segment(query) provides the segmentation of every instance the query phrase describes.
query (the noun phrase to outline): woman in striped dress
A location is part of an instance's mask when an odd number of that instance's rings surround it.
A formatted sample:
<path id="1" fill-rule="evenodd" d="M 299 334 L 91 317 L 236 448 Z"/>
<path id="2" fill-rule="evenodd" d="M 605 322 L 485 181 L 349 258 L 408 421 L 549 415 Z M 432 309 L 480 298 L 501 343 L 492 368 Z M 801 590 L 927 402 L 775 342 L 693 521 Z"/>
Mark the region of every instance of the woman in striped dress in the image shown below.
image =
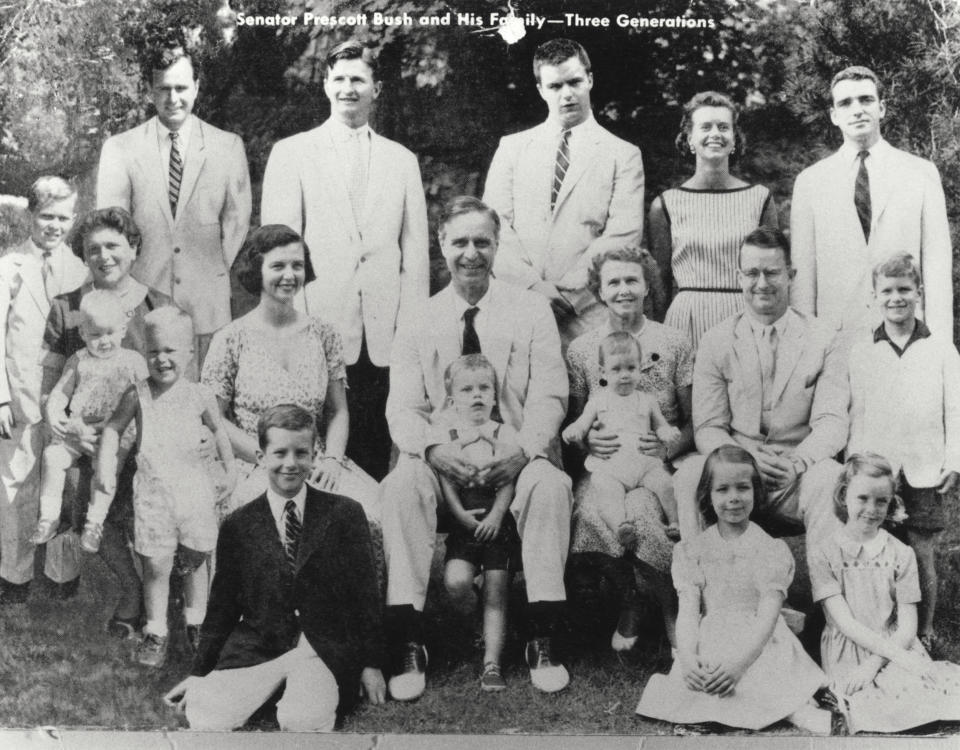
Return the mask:
<path id="1" fill-rule="evenodd" d="M 676 295 L 666 314 L 665 323 L 689 334 L 695 349 L 704 332 L 742 308 L 742 295 L 738 278 L 738 252 L 744 238 L 760 225 L 778 227 L 777 209 L 769 190 L 761 185 L 751 185 L 731 174 L 729 168 L 730 156 L 743 147 L 743 139 L 737 127 L 737 110 L 730 97 L 714 92 L 703 92 L 694 96 L 685 106 L 677 146 L 682 153 L 688 149 L 696 158 L 696 172 L 678 188 L 668 189 L 652 202 L 649 217 L 649 236 L 651 252 L 664 272 L 666 290 L 676 287 Z"/>

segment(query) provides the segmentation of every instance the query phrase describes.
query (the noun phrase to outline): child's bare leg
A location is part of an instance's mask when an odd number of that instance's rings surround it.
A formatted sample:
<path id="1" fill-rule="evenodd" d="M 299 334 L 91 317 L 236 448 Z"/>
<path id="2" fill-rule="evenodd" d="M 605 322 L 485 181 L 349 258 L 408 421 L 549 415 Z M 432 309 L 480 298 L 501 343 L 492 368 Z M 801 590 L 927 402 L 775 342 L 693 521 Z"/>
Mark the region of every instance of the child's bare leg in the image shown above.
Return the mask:
<path id="1" fill-rule="evenodd" d="M 87 512 L 86 520 L 87 524 L 95 524 L 102 527 L 114 498 L 114 493 L 104 493 L 92 488 L 90 503 Z M 119 477 L 126 462 L 129 450 L 121 447 L 118 451 L 117 458 L 117 475 L 114 479 L 114 487 L 119 481 Z"/>
<path id="2" fill-rule="evenodd" d="M 444 584 L 454 606 L 462 614 L 471 614 L 475 611 L 477 603 L 476 592 L 474 588 L 474 580 L 476 576 L 476 567 L 464 559 L 451 559 L 446 564 L 444 574 Z"/>
<path id="3" fill-rule="evenodd" d="M 935 562 L 935 550 L 939 532 L 931 532 L 924 530 L 907 528 L 908 542 L 915 553 L 917 560 L 922 601 L 919 606 L 918 637 L 930 636 L 934 634 L 934 619 L 937 601 L 938 580 Z"/>
<path id="4" fill-rule="evenodd" d="M 141 555 L 144 577 L 144 599 L 147 621 L 143 631 L 159 636 L 166 636 L 168 632 L 167 613 L 170 585 L 170 578 L 174 561 L 174 552 L 158 557 L 149 557 Z"/>
<path id="5" fill-rule="evenodd" d="M 667 522 L 666 534 L 672 541 L 679 541 L 680 537 L 677 505 L 674 493 L 672 476 L 662 467 L 656 467 L 647 472 L 642 479 L 642 485 L 648 489 L 656 495 Z"/>
<path id="6" fill-rule="evenodd" d="M 204 560 L 195 570 L 184 577 L 184 613 L 186 624 L 198 626 L 202 624 L 207 608 L 209 586 L 208 567 Z"/>
<path id="7" fill-rule="evenodd" d="M 507 609 L 508 604 L 509 570 L 486 570 L 484 574 L 483 594 L 484 598 L 483 623 L 484 645 L 484 664 L 491 662 L 500 664 L 501 656 L 505 641 Z"/>
<path id="8" fill-rule="evenodd" d="M 626 489 L 620 481 L 611 475 L 598 471 L 593 471 L 590 479 L 598 513 L 606 525 L 617 534 L 618 538 L 623 546 L 628 549 L 633 549 L 636 543 L 636 530 L 633 524 L 627 519 L 625 505 Z"/>
<path id="9" fill-rule="evenodd" d="M 40 522 L 46 521 L 56 523 L 60 518 L 62 502 L 67 470 L 74 464 L 76 458 L 67 446 L 60 444 L 51 444 L 44 449 L 42 457 L 42 466 L 40 496 Z"/>

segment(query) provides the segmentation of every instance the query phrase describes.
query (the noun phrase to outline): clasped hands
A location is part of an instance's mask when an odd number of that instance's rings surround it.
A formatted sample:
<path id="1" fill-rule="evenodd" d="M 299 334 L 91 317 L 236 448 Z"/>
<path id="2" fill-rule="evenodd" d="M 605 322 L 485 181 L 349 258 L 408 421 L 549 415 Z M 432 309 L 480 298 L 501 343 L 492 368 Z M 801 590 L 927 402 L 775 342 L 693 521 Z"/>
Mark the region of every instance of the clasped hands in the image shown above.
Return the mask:
<path id="1" fill-rule="evenodd" d="M 597 458 L 608 459 L 618 451 L 622 444 L 620 438 L 616 435 L 605 431 L 604 425 L 598 421 L 591 427 L 584 440 L 588 453 Z M 657 436 L 655 432 L 651 431 L 639 436 L 637 443 L 637 449 L 641 454 L 656 457 L 662 460 L 667 460 L 667 447 Z"/>
<path id="2" fill-rule="evenodd" d="M 679 657 L 680 664 L 684 681 L 688 688 L 721 697 L 731 695 L 734 691 L 737 684 L 749 666 L 736 659 L 726 660 L 716 663 L 705 662 L 695 655 L 691 657 Z"/>
<path id="3" fill-rule="evenodd" d="M 449 442 L 428 447 L 425 455 L 427 462 L 438 472 L 448 477 L 458 486 L 467 487 L 497 489 L 514 481 L 529 460 L 520 446 L 506 446 L 501 443 L 497 443 L 497 454 L 492 460 L 478 467 L 463 459 L 458 443 Z"/>

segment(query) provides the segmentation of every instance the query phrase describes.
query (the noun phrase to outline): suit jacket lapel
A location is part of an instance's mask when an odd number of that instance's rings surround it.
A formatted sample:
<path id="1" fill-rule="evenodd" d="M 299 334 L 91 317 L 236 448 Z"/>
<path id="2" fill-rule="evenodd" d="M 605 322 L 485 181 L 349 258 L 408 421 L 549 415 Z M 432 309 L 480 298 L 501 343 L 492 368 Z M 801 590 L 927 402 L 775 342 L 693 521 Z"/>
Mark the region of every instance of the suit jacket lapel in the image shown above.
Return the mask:
<path id="1" fill-rule="evenodd" d="M 34 257 L 34 248 L 31 241 L 27 240 L 20 248 L 15 260 L 21 280 L 21 289 L 25 289 L 42 314 L 46 316 L 49 311 L 49 302 L 47 298 L 42 275 L 41 262 Z"/>
<path id="2" fill-rule="evenodd" d="M 273 558 L 283 564 L 287 564 L 282 540 L 279 534 L 276 523 L 265 494 L 254 500 L 256 513 L 253 518 L 253 538 L 264 541 L 259 547 L 265 556 Z"/>
<path id="3" fill-rule="evenodd" d="M 598 146 L 601 134 L 595 122 L 586 126 L 586 131 L 579 148 L 571 148 L 571 162 L 563 181 L 554 208 L 555 216 L 577 182 L 584 174 L 593 161 L 595 152 Z"/>
<path id="4" fill-rule="evenodd" d="M 460 342 L 462 321 L 458 314 L 455 302 L 455 293 L 451 283 L 437 295 L 437 304 L 433 311 L 437 314 L 433 320 L 437 328 L 436 335 L 431 337 L 438 359 L 439 372 L 441 376 L 447 365 L 461 355 L 461 342 Z"/>
<path id="5" fill-rule="evenodd" d="M 381 202 L 380 198 L 383 193 L 385 186 L 391 179 L 391 168 L 396 165 L 388 165 L 386 155 L 384 151 L 384 139 L 371 130 L 369 163 L 361 222 L 364 227 L 372 218 L 371 213 Z"/>
<path id="6" fill-rule="evenodd" d="M 502 392 L 506 377 L 506 373 L 512 346 L 515 317 L 515 311 L 508 310 L 506 306 L 498 305 L 496 299 L 501 286 L 496 280 L 491 279 L 489 316 L 485 339 L 482 343 L 482 350 L 484 355 L 494 367 L 498 377 L 499 385 L 498 391 Z"/>
<path id="7" fill-rule="evenodd" d="M 316 136 L 313 141 L 313 149 L 310 155 L 315 164 L 316 178 L 322 185 L 327 197 L 327 203 L 333 207 L 344 226 L 352 227 L 352 234 L 359 235 L 359 228 L 353 213 L 343 168 L 339 161 L 340 152 L 331 134 L 330 128 L 324 124 L 314 130 Z"/>
<path id="8" fill-rule="evenodd" d="M 301 536 L 298 551 L 296 567 L 297 573 L 313 553 L 322 547 L 330 524 L 330 515 L 327 511 L 325 498 L 318 492 L 308 486 L 305 502 Z"/>
<path id="9" fill-rule="evenodd" d="M 805 328 L 804 321 L 798 316 L 793 316 L 788 309 L 787 315 L 792 315 L 777 349 L 777 364 L 774 378 L 772 403 L 776 405 L 783 394 L 787 384 L 796 368 L 804 349 L 805 339 Z"/>
<path id="10" fill-rule="evenodd" d="M 153 116 L 143 127 L 142 139 L 138 150 L 134 157 L 140 169 L 147 178 L 146 183 L 155 189 L 155 198 L 160 206 L 161 211 L 171 230 L 174 224 L 174 219 L 171 211 L 168 192 L 169 182 L 169 164 L 164 162 L 159 147 L 158 118 Z"/>
<path id="11" fill-rule="evenodd" d="M 896 162 L 897 153 L 891 147 L 885 155 L 887 162 L 884 168 L 876 167 L 870 175 L 873 188 L 874 204 L 871 213 L 871 238 L 877 226 L 880 217 L 887 206 L 897 180 L 901 176 L 898 172 Z"/>
<path id="12" fill-rule="evenodd" d="M 762 386 L 759 357 L 750 324 L 746 317 L 747 313 L 743 313 L 734 328 L 734 336 L 733 349 L 740 371 L 734 377 L 744 383 L 743 392 L 746 397 L 746 402 L 730 406 L 736 411 L 741 414 L 749 415 L 749 422 L 755 426 L 758 433 L 761 422 L 762 398 Z"/>
<path id="13" fill-rule="evenodd" d="M 205 149 L 203 123 L 194 117 L 192 121 L 190 138 L 184 163 L 183 177 L 178 200 L 178 210 L 176 221 L 179 222 L 183 217 L 184 213 L 182 209 L 189 200 L 201 172 L 205 159 Z"/>

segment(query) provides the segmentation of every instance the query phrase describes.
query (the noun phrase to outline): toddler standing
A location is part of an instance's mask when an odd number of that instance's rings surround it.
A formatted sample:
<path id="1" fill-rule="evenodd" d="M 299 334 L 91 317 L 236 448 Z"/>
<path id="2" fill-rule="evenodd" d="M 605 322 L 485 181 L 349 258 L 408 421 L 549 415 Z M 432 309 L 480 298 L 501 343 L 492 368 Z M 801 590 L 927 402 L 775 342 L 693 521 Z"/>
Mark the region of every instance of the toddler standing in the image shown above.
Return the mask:
<path id="1" fill-rule="evenodd" d="M 960 720 L 960 666 L 946 662 L 932 662 L 917 638 L 917 602 L 921 599 L 914 551 L 881 528 L 886 520 L 895 520 L 901 507 L 895 494 L 896 480 L 892 465 L 878 454 L 854 454 L 847 460 L 834 494 L 834 512 L 845 525 L 830 538 L 814 542 L 808 556 L 814 601 L 822 602 L 827 622 L 821 638 L 821 661 L 851 732 L 866 731 L 895 732 L 939 720 Z"/>
<path id="2" fill-rule="evenodd" d="M 653 431 L 664 444 L 680 438 L 680 431 L 667 422 L 654 395 L 636 389 L 640 381 L 642 357 L 639 342 L 627 331 L 610 333 L 600 342 L 599 361 L 603 389 L 590 397 L 580 417 L 563 431 L 562 438 L 567 443 L 582 442 L 596 421 L 600 421 L 608 432 L 617 435 L 621 444 L 619 450 L 609 458 L 586 457 L 585 468 L 590 472 L 598 503 L 598 513 L 611 529 L 616 531 L 621 544 L 630 551 L 636 546 L 637 534 L 634 524 L 627 519 L 625 500 L 627 492 L 644 486 L 656 495 L 667 520 L 666 535 L 675 542 L 680 538 L 672 478 L 661 459 L 640 453 L 637 447 L 638 437 Z"/>
<path id="3" fill-rule="evenodd" d="M 807 655 L 779 613 L 793 576 L 795 563 L 785 542 L 774 539 L 749 520 L 754 508 L 765 504 L 765 493 L 761 475 L 752 455 L 738 446 L 724 444 L 707 457 L 697 490 L 699 509 L 709 526 L 693 539 L 685 539 L 675 548 L 672 574 L 679 598 L 676 659 L 669 675 L 652 675 L 636 708 L 639 714 L 677 723 L 715 722 L 741 728 L 760 729 L 784 718 L 809 731 L 829 734 L 830 714 L 812 706 L 812 696 L 825 682 L 824 674 Z"/>
<path id="4" fill-rule="evenodd" d="M 481 689 L 488 693 L 506 689 L 501 669 L 501 655 L 505 639 L 506 615 L 510 574 L 519 567 L 520 542 L 514 519 L 508 510 L 515 493 L 515 483 L 511 482 L 494 490 L 471 486 L 458 486 L 447 476 L 439 474 L 445 506 L 455 523 L 446 541 L 445 587 L 462 608 L 470 610 L 473 599 L 474 580 L 479 570 L 483 572 L 483 629 L 484 651 Z M 479 470 L 507 447 L 517 445 L 518 434 L 509 426 L 492 420 L 491 415 L 496 403 L 497 375 L 491 363 L 482 354 L 470 354 L 453 361 L 445 370 L 444 381 L 447 395 L 446 408 L 439 421 L 450 425 L 442 439 L 456 442 L 460 446 L 463 460 Z"/>
<path id="5" fill-rule="evenodd" d="M 160 667 L 165 660 L 168 637 L 167 614 L 170 578 L 176 554 L 185 577 L 184 594 L 188 641 L 196 648 L 207 602 L 207 558 L 216 545 L 217 530 L 215 482 L 199 449 L 206 428 L 213 434 L 220 460 L 228 470 L 228 491 L 235 481 L 233 454 L 214 396 L 202 386 L 182 379 L 193 357 L 194 335 L 190 316 L 174 307 L 162 307 L 144 317 L 148 378 L 127 390 L 101 436 L 96 479 L 98 487 L 93 503 L 108 505 L 114 494 L 120 436 L 136 418 L 138 439 L 137 470 L 134 480 L 134 545 L 143 562 L 146 622 L 136 660 L 145 666 Z M 84 528 L 85 546 L 96 547 L 100 542 L 90 525 Z"/>
<path id="6" fill-rule="evenodd" d="M 139 353 L 120 347 L 127 328 L 127 317 L 116 294 L 101 290 L 92 290 L 84 296 L 80 305 L 80 334 L 87 347 L 68 358 L 61 376 L 49 395 L 45 407 L 47 424 L 53 437 L 43 452 L 40 497 L 40 518 L 31 542 L 38 545 L 48 542 L 57 533 L 66 473 L 83 453 L 71 439 L 80 434 L 85 426 L 100 423 L 112 415 L 125 391 L 148 374 L 145 361 Z M 119 444 L 118 467 L 122 467 L 135 440 L 135 431 L 131 428 L 124 431 Z M 101 535 L 107 508 L 91 504 L 88 513 L 88 524 L 95 525 Z"/>

